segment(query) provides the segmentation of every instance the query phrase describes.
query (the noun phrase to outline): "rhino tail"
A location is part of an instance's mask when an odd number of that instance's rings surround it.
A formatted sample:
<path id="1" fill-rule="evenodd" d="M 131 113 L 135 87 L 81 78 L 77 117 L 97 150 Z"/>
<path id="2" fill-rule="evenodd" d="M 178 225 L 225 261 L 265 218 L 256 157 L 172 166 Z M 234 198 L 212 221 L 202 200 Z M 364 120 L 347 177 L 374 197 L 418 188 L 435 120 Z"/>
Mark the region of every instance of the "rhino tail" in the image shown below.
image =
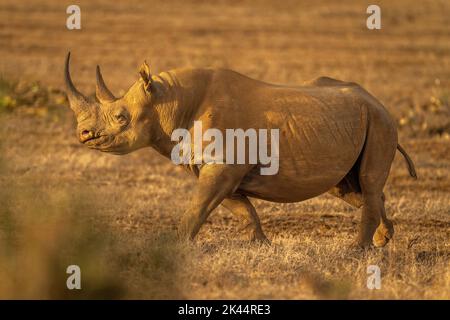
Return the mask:
<path id="1" fill-rule="evenodd" d="M 409 174 L 415 179 L 417 179 L 417 176 L 414 164 L 412 160 L 407 153 L 400 144 L 397 144 L 397 148 L 404 157 L 406 161 L 408 166 Z"/>

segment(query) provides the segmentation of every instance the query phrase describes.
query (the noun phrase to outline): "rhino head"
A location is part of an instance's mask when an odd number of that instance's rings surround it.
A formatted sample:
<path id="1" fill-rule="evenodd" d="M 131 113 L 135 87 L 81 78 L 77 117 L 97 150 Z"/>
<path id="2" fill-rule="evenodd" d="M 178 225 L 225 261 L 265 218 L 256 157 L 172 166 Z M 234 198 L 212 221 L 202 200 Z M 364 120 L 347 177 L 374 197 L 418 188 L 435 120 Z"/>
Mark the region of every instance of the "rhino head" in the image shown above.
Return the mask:
<path id="1" fill-rule="evenodd" d="M 106 86 L 98 65 L 96 71 L 97 84 L 96 86 L 96 98 L 88 98 L 78 91 L 72 82 L 69 70 L 70 56 L 70 51 L 66 57 L 65 68 L 65 79 L 66 91 L 71 108 L 74 112 L 77 120 L 77 134 L 80 142 L 90 148 L 115 154 L 125 154 L 149 145 L 151 140 L 152 126 L 150 119 L 156 119 L 152 105 L 152 81 L 148 65 L 144 62 L 140 71 L 140 77 L 121 98 L 116 98 Z"/>

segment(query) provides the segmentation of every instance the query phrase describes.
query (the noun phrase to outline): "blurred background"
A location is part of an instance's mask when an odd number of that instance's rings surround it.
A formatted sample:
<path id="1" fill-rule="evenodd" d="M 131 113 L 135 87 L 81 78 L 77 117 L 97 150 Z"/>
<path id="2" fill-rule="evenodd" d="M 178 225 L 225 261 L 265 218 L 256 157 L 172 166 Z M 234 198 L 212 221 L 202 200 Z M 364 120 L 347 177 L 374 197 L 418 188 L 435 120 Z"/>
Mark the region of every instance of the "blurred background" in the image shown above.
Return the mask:
<path id="1" fill-rule="evenodd" d="M 130 298 L 416 298 L 449 298 L 450 165 L 450 2 L 445 0 L 411 1 L 290 1 L 100 1 L 2 1 L 0 6 L 0 239 L 0 298 Z M 95 91 L 95 66 L 100 63 L 107 84 L 117 96 L 122 93 L 138 78 L 138 67 L 146 59 L 154 73 L 181 67 L 226 67 L 263 81 L 293 85 L 322 75 L 359 83 L 384 103 L 398 123 L 400 141 L 416 163 L 419 181 L 410 180 L 401 156 L 397 156 L 386 190 L 388 212 L 396 224 L 396 237 L 389 246 L 360 259 L 346 256 L 344 249 L 356 232 L 359 212 L 327 195 L 298 204 L 275 204 L 254 200 L 265 230 L 276 246 L 266 248 L 252 245 L 241 239 L 237 221 L 222 208 L 215 211 L 194 244 L 178 244 L 173 233 L 195 182 L 152 150 L 146 149 L 121 157 L 103 154 L 80 147 L 75 136 L 75 124 L 63 91 L 63 62 L 68 50 L 72 53 L 72 77 L 77 87 L 87 95 Z M 65 287 L 65 268 L 70 264 L 79 264 L 84 275 L 81 292 L 68 291 Z M 384 276 L 383 289 L 372 292 L 365 287 L 366 264 L 380 264 Z M 372 3 L 381 7 L 381 31 L 366 28 L 367 8 Z M 66 29 L 67 7 L 76 3 L 81 9 L 81 30 Z"/>

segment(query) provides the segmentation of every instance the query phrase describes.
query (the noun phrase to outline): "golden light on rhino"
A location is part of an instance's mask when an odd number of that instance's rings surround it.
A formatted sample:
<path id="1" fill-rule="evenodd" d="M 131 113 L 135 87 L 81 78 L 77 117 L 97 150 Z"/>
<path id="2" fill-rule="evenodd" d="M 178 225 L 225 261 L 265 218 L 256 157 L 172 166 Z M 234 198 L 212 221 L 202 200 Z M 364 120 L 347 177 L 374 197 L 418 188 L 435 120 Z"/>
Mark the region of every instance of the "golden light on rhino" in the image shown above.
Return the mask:
<path id="1" fill-rule="evenodd" d="M 384 246 L 393 237 L 394 229 L 385 212 L 383 190 L 397 149 L 405 157 L 410 175 L 416 177 L 414 164 L 398 142 L 395 122 L 381 103 L 359 85 L 324 77 L 294 87 L 264 83 L 227 69 L 178 69 L 151 75 L 148 65 L 144 63 L 140 71 L 140 77 L 122 97 L 116 98 L 106 86 L 98 67 L 96 99 L 89 99 L 79 92 L 72 83 L 69 71 L 70 53 L 66 57 L 65 82 L 70 105 L 77 118 L 79 140 L 88 147 L 116 154 L 125 154 L 144 147 L 152 147 L 168 159 L 177 143 L 170 138 L 175 129 L 184 129 L 193 134 L 195 121 L 201 121 L 203 130 L 216 129 L 225 134 L 227 129 L 256 129 L 279 130 L 279 169 L 275 175 L 261 175 L 259 163 L 232 164 L 228 163 L 186 164 L 186 168 L 197 177 L 197 185 L 179 228 L 181 236 L 193 239 L 211 212 L 221 204 L 247 224 L 253 240 L 268 242 L 255 209 L 248 198 L 256 198 L 276 202 L 299 202 L 327 192 L 357 207 L 362 207 L 361 221 L 355 244 L 361 247 Z"/>

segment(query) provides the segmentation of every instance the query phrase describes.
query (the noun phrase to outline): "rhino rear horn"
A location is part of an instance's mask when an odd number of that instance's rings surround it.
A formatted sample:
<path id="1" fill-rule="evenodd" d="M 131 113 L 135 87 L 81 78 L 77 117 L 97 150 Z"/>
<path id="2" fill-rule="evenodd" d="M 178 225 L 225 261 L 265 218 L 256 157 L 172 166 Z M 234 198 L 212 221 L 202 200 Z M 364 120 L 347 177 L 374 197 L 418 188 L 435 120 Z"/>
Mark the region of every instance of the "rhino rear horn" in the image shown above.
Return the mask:
<path id="1" fill-rule="evenodd" d="M 97 64 L 96 71 L 96 77 L 97 81 L 96 90 L 96 95 L 97 99 L 101 102 L 112 102 L 116 99 L 114 95 L 112 93 L 107 87 L 103 79 L 100 69 L 100 68 Z"/>

